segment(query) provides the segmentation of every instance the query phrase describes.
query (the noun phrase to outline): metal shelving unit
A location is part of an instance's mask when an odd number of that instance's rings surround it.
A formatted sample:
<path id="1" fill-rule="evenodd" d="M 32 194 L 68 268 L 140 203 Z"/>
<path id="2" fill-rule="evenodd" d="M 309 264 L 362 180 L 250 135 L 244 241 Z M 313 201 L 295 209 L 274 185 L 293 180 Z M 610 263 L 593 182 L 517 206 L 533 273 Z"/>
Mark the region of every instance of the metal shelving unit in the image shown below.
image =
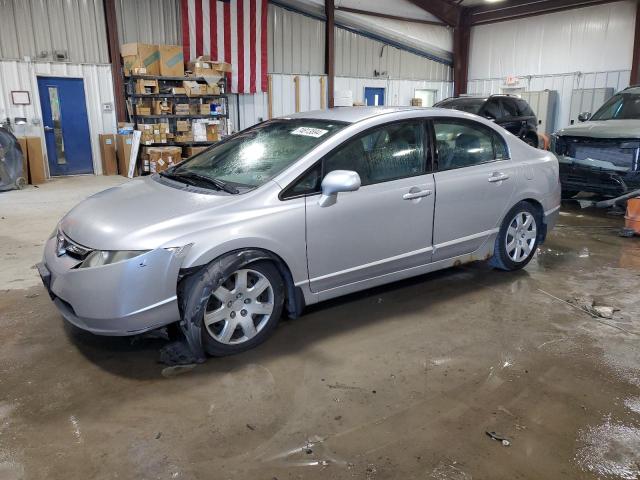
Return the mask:
<path id="1" fill-rule="evenodd" d="M 174 87 L 182 87 L 182 81 L 195 81 L 199 83 L 208 83 L 204 77 L 180 77 L 145 75 L 132 75 L 126 78 L 126 96 L 130 103 L 131 109 L 129 116 L 129 121 L 136 124 L 136 129 L 139 124 L 152 123 L 157 123 L 157 120 L 165 120 L 172 126 L 171 131 L 176 132 L 175 123 L 178 120 L 204 119 L 221 120 L 221 133 L 226 130 L 226 121 L 229 117 L 229 98 L 227 94 L 227 85 L 224 76 L 217 84 L 226 93 L 189 96 L 185 94 L 174 94 L 164 90 L 169 90 Z M 137 111 L 137 100 L 162 100 L 171 99 L 178 103 L 187 104 L 216 103 L 223 104 L 223 113 L 214 115 L 198 114 L 165 114 L 139 115 Z M 136 93 L 134 88 L 138 79 L 151 80 L 157 80 L 160 93 L 146 94 Z M 201 142 L 194 141 L 190 142 L 182 142 L 168 141 L 164 143 L 155 143 L 140 145 L 145 146 L 208 146 L 218 142 L 207 141 Z M 138 165 L 142 171 L 139 153 Z"/>

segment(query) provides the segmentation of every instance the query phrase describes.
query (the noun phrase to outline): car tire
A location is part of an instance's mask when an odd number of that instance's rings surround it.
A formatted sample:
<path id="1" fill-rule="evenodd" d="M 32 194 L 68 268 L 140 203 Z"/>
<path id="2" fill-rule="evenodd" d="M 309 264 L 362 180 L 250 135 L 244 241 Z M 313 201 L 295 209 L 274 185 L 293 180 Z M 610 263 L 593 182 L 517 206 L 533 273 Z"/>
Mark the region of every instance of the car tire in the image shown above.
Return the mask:
<path id="1" fill-rule="evenodd" d="M 538 211 L 528 202 L 518 202 L 505 216 L 495 241 L 494 253 L 489 263 L 494 268 L 506 271 L 512 271 L 520 269 L 528 264 L 536 252 L 542 220 Z"/>
<path id="2" fill-rule="evenodd" d="M 236 354 L 250 349 L 265 341 L 274 330 L 282 313 L 285 289 L 283 280 L 277 268 L 270 261 L 257 261 L 241 267 L 227 276 L 220 286 L 210 293 L 200 317 L 203 348 L 207 354 L 218 357 Z M 188 295 L 194 295 L 199 300 L 203 295 L 202 282 L 195 282 Z M 202 275 L 210 275 L 205 270 Z M 216 265 L 209 266 L 215 270 Z"/>

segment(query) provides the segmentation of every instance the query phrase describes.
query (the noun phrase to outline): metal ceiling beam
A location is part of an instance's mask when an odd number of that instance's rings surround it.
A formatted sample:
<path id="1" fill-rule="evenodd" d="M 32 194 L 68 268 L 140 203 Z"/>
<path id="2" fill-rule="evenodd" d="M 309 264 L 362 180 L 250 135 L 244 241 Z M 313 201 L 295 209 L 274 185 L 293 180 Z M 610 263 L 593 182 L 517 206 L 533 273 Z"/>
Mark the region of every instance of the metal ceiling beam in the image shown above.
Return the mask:
<path id="1" fill-rule="evenodd" d="M 633 53 L 632 62 L 632 66 L 630 78 L 630 85 L 635 85 L 639 83 L 640 79 L 640 3 L 637 4 L 634 38 Z"/>
<path id="2" fill-rule="evenodd" d="M 446 24 L 453 27 L 457 25 L 459 21 L 462 9 L 459 5 L 451 3 L 445 0 L 408 0 L 412 3 L 438 18 Z"/>
<path id="3" fill-rule="evenodd" d="M 557 12 L 611 2 L 616 0 L 509 0 L 504 2 L 473 7 L 466 7 L 469 13 L 471 26 L 498 22 Z"/>
<path id="4" fill-rule="evenodd" d="M 335 41 L 334 37 L 335 27 L 335 17 L 334 19 L 335 9 L 334 0 L 325 0 L 325 14 L 326 18 L 325 27 L 325 72 L 327 76 L 328 105 L 329 109 L 334 107 L 334 92 L 335 70 Z"/>
<path id="5" fill-rule="evenodd" d="M 402 21 L 431 25 L 441 26 L 445 25 L 442 22 L 412 18 L 405 17 L 370 11 L 362 10 L 354 8 L 337 6 L 334 10 L 340 11 L 371 16 L 390 19 Z"/>

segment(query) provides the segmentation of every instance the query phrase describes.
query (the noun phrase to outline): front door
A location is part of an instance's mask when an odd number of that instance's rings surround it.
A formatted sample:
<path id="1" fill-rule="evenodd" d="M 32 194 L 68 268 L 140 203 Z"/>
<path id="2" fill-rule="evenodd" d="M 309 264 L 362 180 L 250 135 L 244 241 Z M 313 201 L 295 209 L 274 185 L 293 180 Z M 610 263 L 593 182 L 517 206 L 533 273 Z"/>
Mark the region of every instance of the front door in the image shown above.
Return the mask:
<path id="1" fill-rule="evenodd" d="M 319 195 L 306 197 L 307 237 L 307 254 L 311 291 L 319 292 L 355 284 L 387 274 L 429 263 L 431 258 L 431 249 L 434 196 L 434 177 L 428 170 L 423 142 L 425 125 L 422 120 L 391 124 L 377 128 L 351 140 L 326 157 L 323 164 L 324 175 L 333 170 L 353 170 L 360 175 L 362 186 L 357 191 L 338 194 L 336 203 L 322 208 L 318 203 Z"/>
<path id="2" fill-rule="evenodd" d="M 436 261 L 474 252 L 493 234 L 497 232 L 502 218 L 510 207 L 517 180 L 518 167 L 514 161 L 507 158 L 508 152 L 505 142 L 495 130 L 474 121 L 441 119 L 434 120 L 437 154 L 436 171 L 434 175 L 437 192 L 434 221 L 434 245 L 433 260 Z"/>
<path id="3" fill-rule="evenodd" d="M 365 87 L 365 95 L 364 93 L 365 101 L 366 106 L 383 106 L 384 104 L 385 89 L 383 88 L 369 87 Z"/>
<path id="4" fill-rule="evenodd" d="M 43 118 L 43 122 L 50 174 L 55 176 L 93 173 L 93 162 L 83 80 L 78 78 L 38 77 L 38 86 Z"/>

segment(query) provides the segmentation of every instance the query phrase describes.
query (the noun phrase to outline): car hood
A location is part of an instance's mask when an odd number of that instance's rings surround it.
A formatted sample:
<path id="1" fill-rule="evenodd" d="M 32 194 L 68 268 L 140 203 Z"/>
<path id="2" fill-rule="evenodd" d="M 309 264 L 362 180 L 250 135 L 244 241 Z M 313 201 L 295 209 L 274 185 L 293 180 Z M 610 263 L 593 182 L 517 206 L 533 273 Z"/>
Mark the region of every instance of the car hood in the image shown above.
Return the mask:
<path id="1" fill-rule="evenodd" d="M 200 229 L 210 224 L 207 220 L 229 204 L 237 202 L 243 195 L 230 195 L 222 192 L 202 193 L 193 188 L 185 189 L 171 187 L 149 177 L 144 177 L 98 193 L 86 199 L 73 208 L 61 221 L 61 229 L 70 239 L 86 247 L 103 250 L 148 250 L 160 247 L 181 246 L 183 245 L 167 245 L 171 240 L 180 238 L 192 231 Z"/>
<path id="2" fill-rule="evenodd" d="M 567 127 L 556 132 L 556 135 L 563 136 L 572 136 L 611 139 L 626 138 L 640 138 L 640 120 L 627 119 L 624 120 L 589 121 Z"/>

